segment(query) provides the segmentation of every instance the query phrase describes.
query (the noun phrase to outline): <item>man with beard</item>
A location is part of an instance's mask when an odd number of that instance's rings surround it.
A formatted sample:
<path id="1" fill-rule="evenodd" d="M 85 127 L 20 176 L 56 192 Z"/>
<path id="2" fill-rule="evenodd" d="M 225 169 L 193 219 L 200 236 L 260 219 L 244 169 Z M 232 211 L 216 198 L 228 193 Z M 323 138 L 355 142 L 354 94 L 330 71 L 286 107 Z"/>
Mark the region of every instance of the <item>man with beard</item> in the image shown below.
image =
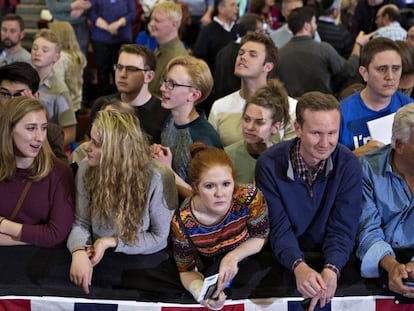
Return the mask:
<path id="1" fill-rule="evenodd" d="M 341 57 L 331 44 L 324 42 L 315 42 L 313 38 L 317 29 L 316 19 L 314 10 L 309 7 L 295 8 L 289 15 L 288 20 L 288 27 L 293 32 L 294 36 L 287 44 L 280 49 L 280 58 L 276 68 L 276 73 L 285 86 L 290 96 L 297 97 L 309 91 L 317 91 L 332 94 L 332 79 L 341 75 L 344 79 L 349 78 L 354 76 L 357 72 L 359 61 L 360 49 L 367 43 L 372 34 L 365 35 L 362 31 L 356 39 L 350 56 L 347 60 Z"/>
<path id="2" fill-rule="evenodd" d="M 21 61 L 29 63 L 31 62 L 31 56 L 29 52 L 22 47 L 21 42 L 25 36 L 24 29 L 24 24 L 23 19 L 19 16 L 15 14 L 10 13 L 5 15 L 1 23 L 1 41 L 5 49 L 0 53 L 0 66 L 6 65 L 16 61 Z"/>

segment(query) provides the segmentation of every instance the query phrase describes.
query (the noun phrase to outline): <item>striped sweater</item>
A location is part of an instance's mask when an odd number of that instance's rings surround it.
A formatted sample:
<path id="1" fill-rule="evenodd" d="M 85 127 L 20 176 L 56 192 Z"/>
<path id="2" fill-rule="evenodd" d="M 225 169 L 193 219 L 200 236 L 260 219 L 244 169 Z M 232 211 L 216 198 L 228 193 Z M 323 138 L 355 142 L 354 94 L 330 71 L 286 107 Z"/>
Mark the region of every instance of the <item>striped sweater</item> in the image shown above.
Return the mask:
<path id="1" fill-rule="evenodd" d="M 174 256 L 179 272 L 192 271 L 196 265 L 195 257 L 187 238 L 190 237 L 201 257 L 209 259 L 220 258 L 248 239 L 253 237 L 262 238 L 267 238 L 269 233 L 269 224 L 267 206 L 264 197 L 259 189 L 252 185 L 245 185 L 240 187 L 234 192 L 232 204 L 223 220 L 217 224 L 210 226 L 203 225 L 193 215 L 190 207 L 191 197 L 187 198 L 180 207 L 180 216 L 187 232 L 186 236 L 182 231 L 175 215 L 172 220 L 172 235 Z"/>

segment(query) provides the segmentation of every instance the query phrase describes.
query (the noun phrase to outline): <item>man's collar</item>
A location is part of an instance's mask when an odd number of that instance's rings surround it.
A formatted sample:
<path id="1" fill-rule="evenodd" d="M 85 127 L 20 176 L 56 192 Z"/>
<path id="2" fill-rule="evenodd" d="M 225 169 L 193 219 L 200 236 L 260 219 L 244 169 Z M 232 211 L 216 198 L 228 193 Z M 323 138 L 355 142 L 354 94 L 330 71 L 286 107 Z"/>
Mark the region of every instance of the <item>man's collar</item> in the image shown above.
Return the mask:
<path id="1" fill-rule="evenodd" d="M 228 24 L 226 23 L 221 20 L 216 16 L 215 17 L 214 15 L 213 20 L 216 22 L 224 29 L 229 32 L 231 31 L 235 23 L 233 20 L 230 24 Z"/>
<path id="2" fill-rule="evenodd" d="M 180 38 L 176 37 L 175 38 L 165 43 L 161 44 L 158 45 L 158 49 L 161 53 L 162 52 L 171 48 L 171 46 L 175 44 L 175 43 L 180 40 L 178 39 Z"/>
<path id="3" fill-rule="evenodd" d="M 293 165 L 290 154 L 291 151 L 289 151 L 288 160 L 288 164 L 287 177 L 291 179 L 292 180 L 294 180 L 295 171 Z M 333 163 L 331 155 L 325 160 L 324 171 L 324 176 L 327 176 L 333 169 Z M 294 148 L 298 146 L 299 143 L 300 145 L 300 140 L 298 137 L 295 142 L 291 145 L 291 148 Z"/>

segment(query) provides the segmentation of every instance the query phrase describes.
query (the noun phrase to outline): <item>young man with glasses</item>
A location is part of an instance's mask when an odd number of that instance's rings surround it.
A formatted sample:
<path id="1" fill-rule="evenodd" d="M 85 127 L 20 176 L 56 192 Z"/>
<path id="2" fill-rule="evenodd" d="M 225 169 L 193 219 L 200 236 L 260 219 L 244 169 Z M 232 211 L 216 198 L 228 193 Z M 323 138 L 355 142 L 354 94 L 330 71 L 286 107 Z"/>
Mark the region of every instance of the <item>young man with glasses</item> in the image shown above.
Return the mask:
<path id="1" fill-rule="evenodd" d="M 98 98 L 92 108 L 90 120 L 90 128 L 97 112 L 101 109 L 103 105 L 115 98 L 120 100 L 133 106 L 136 114 L 140 120 L 141 128 L 151 137 L 150 141 L 154 143 L 160 143 L 160 138 L 161 130 L 165 120 L 169 113 L 169 111 L 163 108 L 159 99 L 152 95 L 149 89 L 149 83 L 154 79 L 156 64 L 154 53 L 145 47 L 134 44 L 126 44 L 121 46 L 117 64 L 114 64 L 115 78 L 115 82 L 118 92 L 114 94 Z"/>
<path id="2" fill-rule="evenodd" d="M 166 122 L 161 134 L 161 145 L 153 144 L 153 157 L 159 160 L 168 166 L 174 171 L 176 178 L 176 183 L 180 194 L 184 197 L 191 192 L 191 188 L 188 182 L 188 168 L 190 157 L 189 146 L 194 142 L 202 142 L 210 146 L 222 148 L 219 136 L 212 126 L 210 125 L 202 111 L 196 109 L 196 105 L 203 101 L 211 92 L 213 85 L 213 78 L 206 62 L 200 59 L 188 55 L 174 58 L 168 64 L 161 80 L 160 88 L 162 95 L 162 106 L 172 112 Z"/>

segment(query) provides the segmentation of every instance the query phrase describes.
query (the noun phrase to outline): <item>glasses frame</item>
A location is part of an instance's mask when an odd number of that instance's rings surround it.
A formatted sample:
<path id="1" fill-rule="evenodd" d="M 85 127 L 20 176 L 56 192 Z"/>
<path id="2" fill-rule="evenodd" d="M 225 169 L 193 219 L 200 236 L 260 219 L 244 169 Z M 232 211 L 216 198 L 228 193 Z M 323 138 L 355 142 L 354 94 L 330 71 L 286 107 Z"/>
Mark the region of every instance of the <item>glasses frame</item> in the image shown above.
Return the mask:
<path id="1" fill-rule="evenodd" d="M 182 87 L 193 88 L 197 89 L 197 87 L 190 85 L 180 84 L 166 78 L 162 77 L 161 79 L 160 77 L 160 86 L 165 85 L 166 88 L 171 91 L 174 90 L 175 87 Z"/>
<path id="2" fill-rule="evenodd" d="M 145 69 L 134 66 L 129 65 L 125 66 L 121 64 L 114 64 L 113 66 L 113 70 L 116 71 L 120 71 L 120 72 L 124 69 L 125 69 L 127 73 L 132 73 L 141 72 L 139 71 L 144 72 L 149 71 L 149 69 Z"/>
<path id="3" fill-rule="evenodd" d="M 10 92 L 0 90 L 0 96 L 1 96 L 6 99 L 9 100 L 15 97 L 23 96 L 20 94 L 24 91 L 19 91 L 13 94 L 9 93 Z"/>

